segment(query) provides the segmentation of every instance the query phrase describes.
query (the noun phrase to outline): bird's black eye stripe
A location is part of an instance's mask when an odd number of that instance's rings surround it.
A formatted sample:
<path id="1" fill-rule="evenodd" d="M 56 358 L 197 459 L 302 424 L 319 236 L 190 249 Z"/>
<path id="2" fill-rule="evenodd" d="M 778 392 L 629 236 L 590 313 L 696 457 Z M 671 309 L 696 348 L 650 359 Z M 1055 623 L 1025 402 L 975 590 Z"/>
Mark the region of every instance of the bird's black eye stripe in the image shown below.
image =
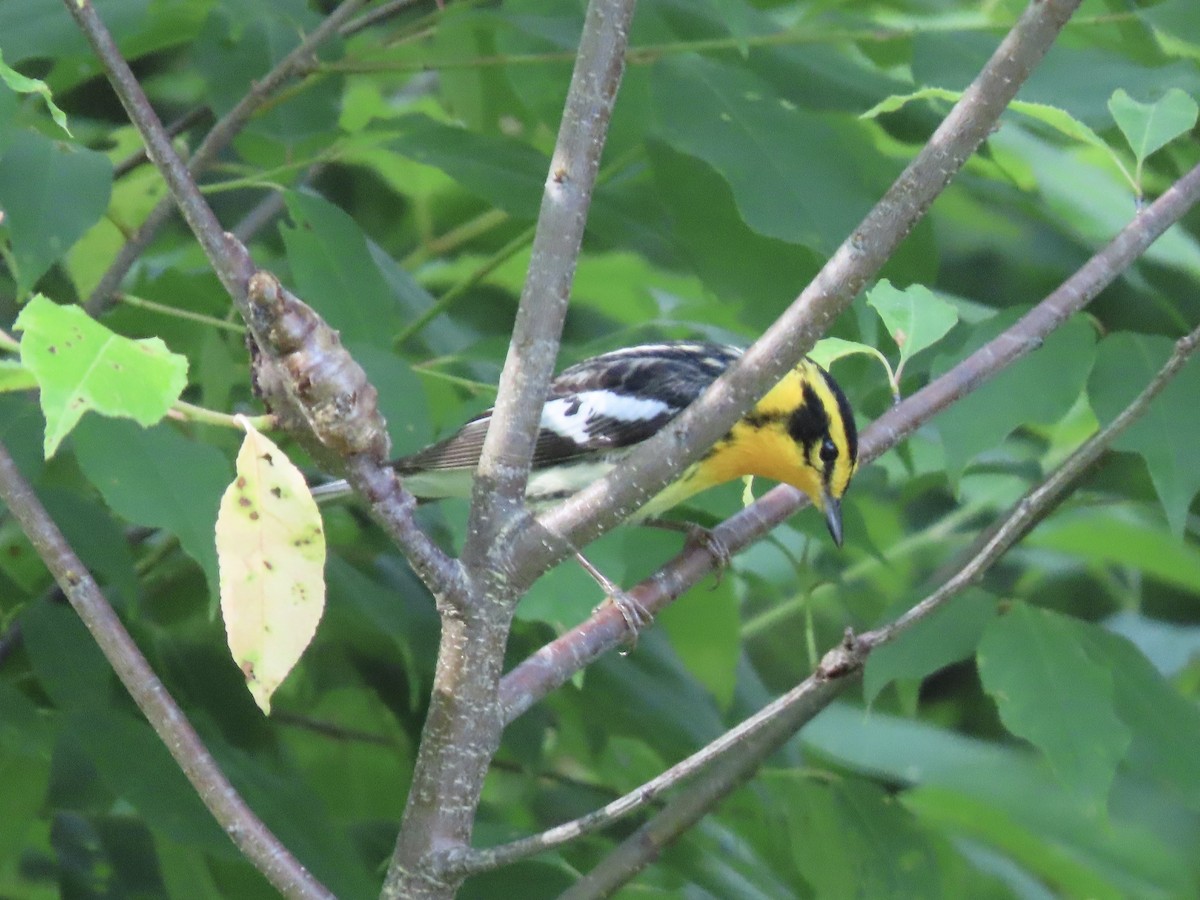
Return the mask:
<path id="1" fill-rule="evenodd" d="M 787 425 L 789 436 L 798 443 L 807 448 L 820 441 L 828 434 L 829 426 L 828 416 L 814 389 L 807 383 L 802 385 L 803 403 L 791 414 Z"/>
<path id="2" fill-rule="evenodd" d="M 826 383 L 837 402 L 839 413 L 844 426 L 849 458 L 852 463 L 857 460 L 858 452 L 858 446 L 857 431 L 853 413 L 847 399 L 841 389 L 828 373 L 822 369 L 821 373 Z"/>

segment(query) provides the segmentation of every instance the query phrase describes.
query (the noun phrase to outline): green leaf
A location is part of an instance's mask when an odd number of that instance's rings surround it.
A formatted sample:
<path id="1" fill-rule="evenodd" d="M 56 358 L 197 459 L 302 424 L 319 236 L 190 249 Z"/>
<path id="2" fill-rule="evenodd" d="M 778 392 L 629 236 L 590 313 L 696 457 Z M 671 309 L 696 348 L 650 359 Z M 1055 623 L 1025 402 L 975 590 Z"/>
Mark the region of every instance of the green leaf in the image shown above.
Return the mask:
<path id="1" fill-rule="evenodd" d="M 109 789 L 120 799 L 128 802 L 143 816 L 149 826 L 178 842 L 224 856 L 232 856 L 236 851 L 203 804 L 155 732 L 144 722 L 104 706 L 73 711 L 69 721 L 69 733 L 82 747 Z"/>
<path id="2" fill-rule="evenodd" d="M 732 578 L 725 578 L 710 589 L 700 588 L 692 591 L 678 602 L 667 607 L 658 617 L 683 663 L 696 679 L 708 689 L 721 709 L 729 708 L 737 682 L 736 670 L 741 651 L 739 611 Z M 627 538 L 631 555 L 636 552 L 637 537 L 631 534 Z"/>
<path id="3" fill-rule="evenodd" d="M 1051 105 L 1018 100 L 1009 104 L 1006 110 L 1019 113 L 1049 126 L 1067 137 L 1109 151 L 1108 145 L 1094 130 L 1065 110 Z M 895 112 L 916 101 L 935 99 L 955 103 L 961 99 L 963 92 L 929 87 L 908 94 L 889 96 L 862 114 L 862 118 L 875 118 L 881 114 Z"/>
<path id="4" fill-rule="evenodd" d="M 865 163 L 851 148 L 866 144 L 829 118 L 800 110 L 776 94 L 770 85 L 743 69 L 699 56 L 670 57 L 655 66 L 652 92 L 657 133 L 679 151 L 702 159 L 718 171 L 730 186 L 742 218 L 759 234 L 810 247 L 822 252 L 832 252 L 869 209 L 873 196 L 862 178 Z"/>
<path id="5" fill-rule="evenodd" d="M 29 78 L 20 74 L 4 63 L 2 53 L 0 53 L 0 79 L 13 91 L 17 93 L 37 93 L 42 97 L 48 108 L 54 121 L 70 137 L 71 133 L 68 127 L 66 117 L 62 110 L 53 102 L 52 95 L 47 85 L 41 80 Z"/>
<path id="6" fill-rule="evenodd" d="M 1200 551 L 1193 544 L 1170 539 L 1169 533 L 1151 522 L 1135 519 L 1120 509 L 1107 511 L 1091 508 L 1060 512 L 1038 526 L 1025 540 L 1028 545 L 1074 555 L 1084 560 L 1106 565 L 1123 565 L 1191 593 L 1200 595 Z"/>
<path id="7" fill-rule="evenodd" d="M 889 643 L 878 648 L 871 653 L 865 668 L 863 689 L 867 702 L 872 703 L 887 685 L 898 679 L 922 679 L 951 664 L 970 657 L 975 651 L 985 630 L 995 617 L 996 599 L 980 589 L 972 589 L 954 598 L 927 618 L 920 621 Z"/>
<path id="8" fill-rule="evenodd" d="M 901 353 L 901 367 L 913 356 L 936 343 L 958 322 L 958 314 L 956 308 L 935 295 L 926 286 L 912 285 L 902 290 L 896 289 L 888 280 L 883 279 L 867 293 L 867 301 L 879 314 Z"/>
<path id="9" fill-rule="evenodd" d="M 1164 679 L 1141 652 L 1125 639 L 1088 623 L 1077 622 L 1072 624 L 1081 645 L 1089 657 L 1106 670 L 1121 674 L 1113 680 L 1115 708 L 1122 721 L 1131 729 L 1132 739 L 1126 765 L 1136 773 L 1144 774 L 1158 781 L 1169 795 L 1183 799 L 1193 811 L 1200 811 L 1200 766 L 1196 766 L 1196 751 L 1200 744 L 1200 708 Z"/>
<path id="10" fill-rule="evenodd" d="M 956 478 L 975 455 L 996 445 L 1024 423 L 1048 424 L 1056 421 L 1068 412 L 1077 399 L 1092 364 L 1095 332 L 1085 319 L 1077 316 L 1049 335 L 1041 348 L 1007 368 L 937 416 L 934 420 L 945 447 L 947 472 Z M 1017 310 L 997 316 L 975 329 L 961 355 L 967 355 L 1013 323 L 1021 311 Z M 939 357 L 934 366 L 934 376 L 947 372 L 958 358 Z"/>
<path id="11" fill-rule="evenodd" d="M 858 897 L 889 898 L 941 896 L 938 860 L 930 839 L 917 821 L 899 802 L 878 786 L 859 779 L 844 777 L 827 781 L 807 779 L 797 772 L 766 776 L 764 783 L 772 793 L 782 792 L 783 808 L 795 856 L 795 863 L 818 897 Z"/>
<path id="12" fill-rule="evenodd" d="M 0 207 L 5 213 L 5 223 L 10 230 L 18 290 L 22 295 L 32 287 L 104 213 L 109 203 L 112 180 L 112 166 L 106 155 L 60 142 L 55 142 L 30 131 L 19 131 L 0 158 Z"/>
<path id="13" fill-rule="evenodd" d="M 653 141 L 647 147 L 656 190 L 674 221 L 673 230 L 695 272 L 714 295 L 742 300 L 745 320 L 763 329 L 774 319 L 773 311 L 784 307 L 817 272 L 821 264 L 814 252 L 752 231 L 740 215 L 733 191 L 720 174 L 701 159 L 682 153 L 661 142 Z"/>
<path id="14" fill-rule="evenodd" d="M 424 115 L 405 116 L 395 123 L 403 130 L 388 144 L 396 151 L 414 160 L 440 169 L 472 193 L 518 218 L 532 220 L 537 217 L 551 160 L 527 144 L 501 136 L 483 134 L 437 122 Z"/>
<path id="15" fill-rule="evenodd" d="M 812 350 L 808 353 L 808 357 L 826 369 L 839 359 L 852 355 L 859 354 L 871 355 L 881 360 L 891 375 L 891 370 L 886 358 L 875 348 L 869 345 L 836 337 L 829 337 L 819 340 Z"/>
<path id="16" fill-rule="evenodd" d="M 58 305 L 37 294 L 18 316 L 14 328 L 24 332 L 21 342 L 21 362 L 36 376 L 40 389 L 40 402 L 47 424 L 43 451 L 48 459 L 86 411 L 93 410 L 107 416 L 131 418 L 146 427 L 162 420 L 187 384 L 187 359 L 169 351 L 159 338 L 134 341 L 114 333 L 88 316 L 80 307 Z"/>
<path id="17" fill-rule="evenodd" d="M 111 668 L 85 626 L 70 606 L 58 603 L 41 602 L 28 605 L 22 612 L 20 618 L 23 642 L 39 688 L 62 710 L 105 708 L 113 690 L 115 678 Z"/>
<path id="18" fill-rule="evenodd" d="M 1200 488 L 1200 467 L 1196 463 L 1197 448 L 1200 444 L 1200 405 L 1195 401 L 1200 395 L 1200 365 L 1193 358 L 1177 375 L 1136 422 L 1113 443 L 1114 449 L 1138 453 L 1144 459 L 1172 532 L 1178 539 L 1182 540 L 1190 505 Z M 1172 351 L 1172 343 L 1168 338 L 1120 332 L 1109 336 L 1098 345 L 1095 367 L 1088 381 L 1088 390 L 1093 409 L 1101 423 L 1110 422 L 1128 405 L 1155 375 Z"/>
<path id="19" fill-rule="evenodd" d="M 1108 107 L 1115 122 L 1131 147 L 1140 166 L 1149 156 L 1173 140 L 1189 131 L 1195 126 L 1200 108 L 1192 97 L 1177 88 L 1172 88 L 1154 103 L 1145 104 L 1134 101 L 1124 89 L 1117 90 L 1110 97 Z"/>
<path id="20" fill-rule="evenodd" d="M 73 442 L 79 465 L 113 510 L 128 521 L 147 526 L 164 528 L 177 537 L 184 551 L 201 565 L 213 596 L 217 595 L 219 580 L 213 535 L 220 499 L 233 474 L 231 464 L 215 447 L 189 440 L 167 425 L 143 430 L 120 420 L 92 419 L 80 425 Z"/>
<path id="21" fill-rule="evenodd" d="M 295 227 L 281 225 L 280 229 L 298 294 L 332 326 L 340 331 L 345 342 L 356 341 L 390 347 L 390 337 L 400 328 L 396 304 L 382 274 L 373 260 L 361 228 L 344 212 L 319 196 L 288 191 L 284 199 Z"/>
<path id="22" fill-rule="evenodd" d="M 1114 709 L 1114 677 L 1110 670 L 1094 661 L 1082 648 L 1073 622 L 1058 614 L 1016 602 L 1008 614 L 993 621 L 984 634 L 976 657 L 983 686 L 996 703 L 1003 723 L 1013 733 L 1030 741 L 1044 753 L 1059 780 L 1099 815 L 1107 806 L 1107 798 L 1117 767 L 1128 751 L 1132 735 Z"/>

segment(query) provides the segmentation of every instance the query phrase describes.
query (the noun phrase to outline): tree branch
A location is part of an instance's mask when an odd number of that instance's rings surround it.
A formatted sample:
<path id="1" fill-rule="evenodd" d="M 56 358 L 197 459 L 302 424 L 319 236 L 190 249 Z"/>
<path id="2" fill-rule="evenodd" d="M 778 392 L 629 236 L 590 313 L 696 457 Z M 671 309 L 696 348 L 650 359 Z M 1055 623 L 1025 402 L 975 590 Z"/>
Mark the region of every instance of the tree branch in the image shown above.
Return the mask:
<path id="1" fill-rule="evenodd" d="M 991 130 L 1002 113 L 1079 4 L 1080 0 L 1040 0 L 1033 1 L 920 153 L 789 308 L 701 398 L 607 476 L 538 517 L 547 530 L 581 546 L 620 522 L 728 431 L 737 418 L 789 370 L 875 274 Z M 519 550 L 529 555 L 527 564 L 543 570 L 562 558 L 562 551 L 533 534 L 522 537 Z"/>
<path id="2" fill-rule="evenodd" d="M 750 778 L 763 761 L 834 700 L 863 668 L 871 652 L 928 616 L 975 581 L 1066 496 L 1067 489 L 1090 468 L 1107 448 L 1148 409 L 1151 402 L 1175 377 L 1200 345 L 1200 326 L 1177 342 L 1172 354 L 1145 388 L 1113 421 L 1089 438 L 1052 474 L 1018 501 L 979 547 L 940 587 L 890 624 L 856 637 L 849 634 L 843 644 L 829 652 L 809 678 L 746 722 L 702 751 L 707 759 L 718 758 L 713 767 L 693 788 L 669 802 L 657 815 L 620 844 L 591 871 L 560 896 L 572 900 L 608 896 L 656 858 L 663 849 L 710 811 L 718 802 Z M 459 865 L 487 868 L 491 858 L 507 863 L 568 841 L 567 832 L 583 833 L 608 824 L 616 816 L 604 816 L 604 810 L 528 839 L 459 858 Z M 633 802 L 641 788 L 603 808 L 620 807 L 623 814 L 641 805 Z M 668 786 L 659 783 L 671 773 L 682 769 L 692 760 L 686 760 L 649 784 L 656 796 Z M 708 749 L 719 745 L 720 749 L 710 755 Z"/>
<path id="3" fill-rule="evenodd" d="M 1115 238 L 1018 322 L 943 375 L 886 412 L 866 429 L 860 441 L 860 458 L 864 464 L 882 455 L 942 410 L 1041 345 L 1047 335 L 1090 302 L 1159 237 L 1200 201 L 1200 169 L 1197 165 L 1129 223 Z M 509 722 L 591 662 L 626 639 L 626 626 L 617 612 L 604 606 L 583 624 L 567 632 L 518 665 L 502 681 L 500 694 Z M 782 485 L 714 529 L 714 535 L 734 553 L 750 545 L 809 501 L 796 490 Z M 710 553 L 695 547 L 682 553 L 630 592 L 648 611 L 655 613 L 711 572 L 713 561 Z"/>
<path id="4" fill-rule="evenodd" d="M 385 898 L 439 898 L 452 896 L 463 878 L 439 865 L 445 850 L 468 846 L 483 782 L 504 727 L 496 694 L 515 603 L 534 575 L 519 570 L 520 557 L 511 554 L 512 541 L 502 535 L 528 521 L 523 499 L 537 427 L 555 361 L 591 195 L 621 74 L 634 0 L 591 0 L 585 18 L 578 56 L 543 197 L 530 262 L 492 420 L 478 468 L 462 560 L 471 596 L 459 607 L 440 604 L 443 629 L 432 695 L 403 821 L 383 890 Z"/>
<path id="5" fill-rule="evenodd" d="M 459 598 L 464 586 L 459 567 L 411 521 L 415 500 L 395 480 L 394 472 L 385 464 L 386 440 L 381 421 L 368 427 L 360 423 L 353 434 L 309 404 L 358 410 L 367 392 L 375 393 L 360 370 L 347 356 L 333 333 L 321 319 L 268 275 L 257 271 L 245 247 L 223 230 L 187 168 L 175 152 L 163 126 L 90 0 L 63 0 L 106 69 L 109 79 L 174 199 L 264 355 L 262 371 L 275 372 L 275 403 L 289 402 L 274 410 L 298 438 L 310 445 L 328 440 L 331 431 L 343 430 L 328 447 L 335 448 L 337 465 L 347 465 L 353 485 L 388 506 L 373 510 L 437 597 Z M 251 299 L 250 286 L 256 279 L 260 289 L 257 301 Z M 285 346 L 276 346 L 282 334 Z M 303 322 L 303 334 L 295 331 Z"/>
<path id="6" fill-rule="evenodd" d="M 193 178 L 209 167 L 264 103 L 288 80 L 306 71 L 317 48 L 331 38 L 363 4 L 365 0 L 344 0 L 314 30 L 265 75 L 254 83 L 237 105 L 217 121 L 188 161 L 187 166 Z M 161 199 L 122 248 L 85 303 L 85 308 L 92 316 L 99 316 L 112 305 L 114 295 L 128 271 L 148 246 L 169 217 L 174 207 L 173 196 Z M 79 6 L 89 6 L 88 17 L 99 23 L 89 0 L 84 0 Z M 100 54 L 99 50 L 89 31 L 89 39 Z M 75 16 L 86 32 L 81 15 Z M 126 104 L 126 108 L 132 119 L 134 114 Z M 69 10 L 77 4 L 68 1 Z"/>
<path id="7" fill-rule="evenodd" d="M 496 571 L 495 551 L 501 551 L 518 566 L 525 564 L 521 554 L 510 554 L 511 543 L 496 538 L 515 521 L 514 508 L 522 505 L 542 408 L 554 369 L 588 211 L 613 108 L 624 69 L 624 56 L 636 0 L 592 0 L 588 5 L 575 66 L 544 191 L 530 259 L 491 422 L 475 478 L 467 540 L 461 557 L 470 572 Z M 536 572 L 518 580 L 517 589 L 525 588 Z"/>
<path id="8" fill-rule="evenodd" d="M 280 892 L 290 898 L 333 898 L 333 894 L 312 877 L 253 812 L 230 783 L 136 645 L 86 569 L 62 535 L 20 473 L 5 447 L 0 443 L 0 495 L 124 685 L 215 819 L 237 847 Z"/>

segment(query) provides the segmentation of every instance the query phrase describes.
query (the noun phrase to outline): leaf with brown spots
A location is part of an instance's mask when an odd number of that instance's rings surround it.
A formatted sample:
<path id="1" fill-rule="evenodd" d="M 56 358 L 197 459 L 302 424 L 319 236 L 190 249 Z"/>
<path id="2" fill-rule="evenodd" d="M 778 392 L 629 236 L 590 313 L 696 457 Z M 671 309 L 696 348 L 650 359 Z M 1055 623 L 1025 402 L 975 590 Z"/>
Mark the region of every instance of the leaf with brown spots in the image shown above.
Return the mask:
<path id="1" fill-rule="evenodd" d="M 221 608 L 232 656 L 245 675 L 250 692 L 264 713 L 269 713 L 271 697 L 311 641 L 324 608 L 324 580 L 325 542 L 320 515 L 301 474 L 275 445 L 247 424 L 247 435 L 236 460 L 237 476 L 223 496 L 217 521 L 216 542 L 220 572 Z"/>
<path id="2" fill-rule="evenodd" d="M 80 307 L 59 305 L 37 294 L 19 314 L 14 327 L 23 332 L 21 343 L 21 363 L 37 379 L 42 410 L 47 422 L 43 450 L 48 459 L 86 411 L 93 410 L 107 416 L 131 418 L 146 428 L 162 420 L 187 384 L 187 358 L 171 352 L 159 338 L 133 340 L 115 333 L 89 317 Z"/>

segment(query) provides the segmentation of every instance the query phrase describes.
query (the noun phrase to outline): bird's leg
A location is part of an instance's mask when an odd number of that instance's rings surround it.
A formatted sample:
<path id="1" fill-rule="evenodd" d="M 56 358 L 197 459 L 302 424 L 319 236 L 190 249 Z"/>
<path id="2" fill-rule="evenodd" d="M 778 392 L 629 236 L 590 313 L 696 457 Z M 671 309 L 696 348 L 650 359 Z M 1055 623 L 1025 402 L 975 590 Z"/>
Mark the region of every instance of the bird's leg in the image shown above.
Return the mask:
<path id="1" fill-rule="evenodd" d="M 701 548 L 711 555 L 716 565 L 715 576 L 719 585 L 725 569 L 731 565 L 732 555 L 726 544 L 709 529 L 696 523 L 651 517 L 643 520 L 640 524 L 665 530 L 683 533 L 686 537 L 685 546 L 689 548 Z"/>
<path id="2" fill-rule="evenodd" d="M 576 550 L 574 555 L 586 572 L 594 578 L 620 613 L 630 634 L 631 645 L 635 647 L 640 630 L 653 622 L 653 615 L 642 603 L 619 587 L 590 562 L 582 553 Z"/>

